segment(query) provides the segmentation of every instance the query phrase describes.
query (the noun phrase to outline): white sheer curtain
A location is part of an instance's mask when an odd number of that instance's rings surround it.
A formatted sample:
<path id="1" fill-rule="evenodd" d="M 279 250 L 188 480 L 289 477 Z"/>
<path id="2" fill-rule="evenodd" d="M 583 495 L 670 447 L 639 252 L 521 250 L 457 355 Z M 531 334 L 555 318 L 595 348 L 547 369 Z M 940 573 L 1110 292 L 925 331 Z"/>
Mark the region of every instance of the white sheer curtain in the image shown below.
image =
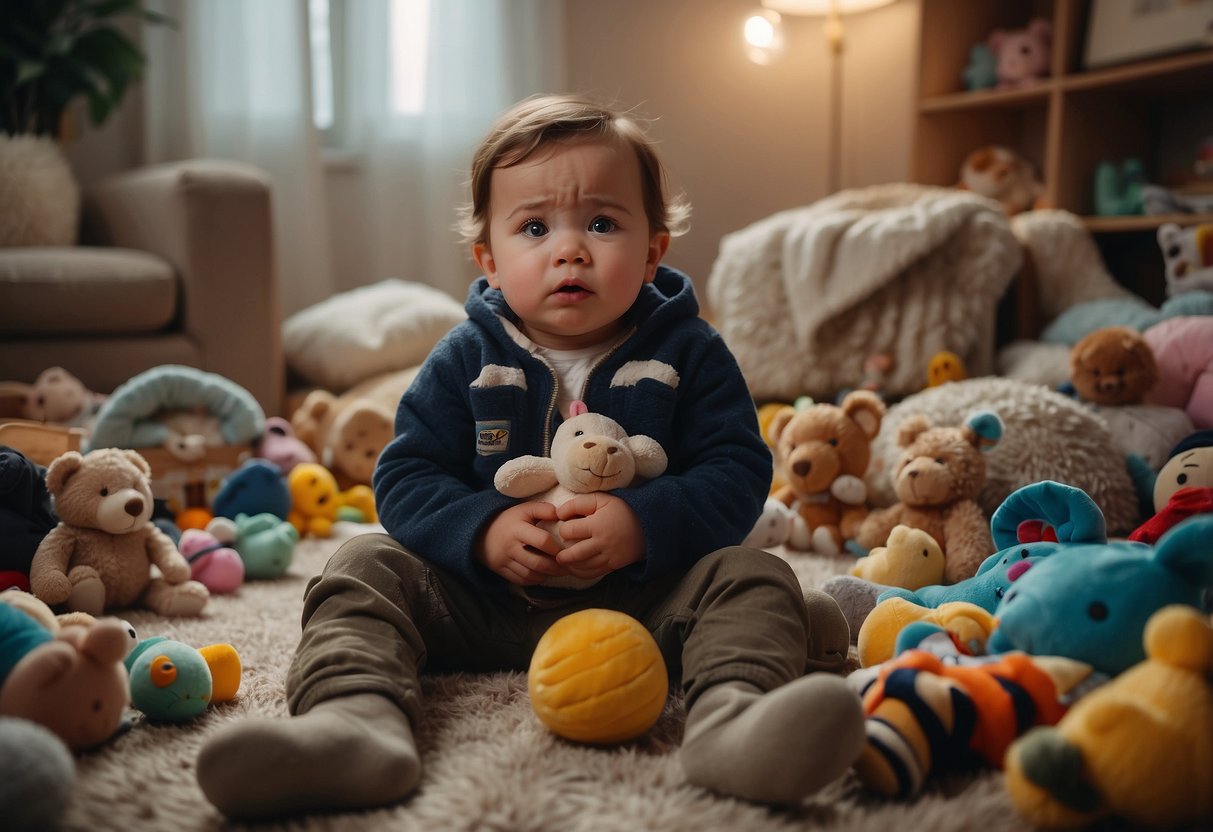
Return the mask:
<path id="1" fill-rule="evenodd" d="M 429 283 L 462 299 L 473 267 L 452 229 L 455 206 L 465 198 L 464 180 L 475 144 L 496 115 L 512 102 L 533 92 L 563 89 L 563 0 L 430 0 L 423 103 L 417 112 L 402 113 L 393 102 L 391 50 L 392 0 L 348 0 L 344 36 L 346 73 L 337 77 L 348 117 L 345 141 L 354 158 L 352 185 L 343 181 L 340 210 L 331 211 L 320 135 L 313 126 L 307 0 L 160 0 L 149 5 L 177 20 L 176 28 L 146 27 L 148 66 L 145 88 L 146 150 L 150 162 L 206 156 L 243 160 L 264 168 L 273 179 L 278 266 L 286 315 L 317 302 L 341 286 L 365 284 L 392 277 Z M 367 273 L 335 280 L 329 217 L 359 234 Z"/>
<path id="2" fill-rule="evenodd" d="M 563 2 L 559 0 L 431 0 L 420 111 L 402 112 L 393 95 L 389 50 L 392 15 L 392 0 L 357 0 L 348 4 L 346 95 L 350 145 L 360 153 L 364 166 L 358 203 L 365 207 L 366 254 L 371 273 L 428 283 L 462 300 L 475 266 L 453 232 L 456 205 L 466 199 L 465 180 L 475 146 L 497 114 L 514 101 L 536 92 L 563 88 Z"/>

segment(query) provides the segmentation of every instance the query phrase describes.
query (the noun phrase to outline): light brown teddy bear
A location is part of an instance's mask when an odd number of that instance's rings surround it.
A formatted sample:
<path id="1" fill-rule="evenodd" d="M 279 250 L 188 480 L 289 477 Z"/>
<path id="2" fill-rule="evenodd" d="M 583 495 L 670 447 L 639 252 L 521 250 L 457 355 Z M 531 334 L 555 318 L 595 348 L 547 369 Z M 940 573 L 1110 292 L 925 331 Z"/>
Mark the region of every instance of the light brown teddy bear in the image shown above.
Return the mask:
<path id="1" fill-rule="evenodd" d="M 63 605 L 67 610 L 99 615 L 107 610 L 140 605 L 165 616 L 192 616 L 200 613 L 210 595 L 203 584 L 190 580 L 190 566 L 170 539 L 150 522 L 153 507 L 149 465 L 137 451 L 108 448 L 82 455 L 73 451 L 56 458 L 47 470 L 46 483 L 61 522 L 41 543 L 30 566 L 31 591 L 50 606 Z M 153 579 L 149 569 L 155 563 L 164 577 Z"/>
<path id="2" fill-rule="evenodd" d="M 892 473 L 895 493 L 900 501 L 892 506 L 872 511 L 858 529 L 858 544 L 869 549 L 885 545 L 894 526 L 905 525 L 926 531 L 940 544 L 945 556 L 944 582 L 951 584 L 972 577 L 984 559 L 995 551 L 986 518 L 976 500 L 986 481 L 986 465 L 983 452 L 995 446 L 1002 437 L 1002 420 L 992 412 L 982 411 L 971 415 L 961 427 L 932 427 L 924 415 L 912 415 L 903 422 L 898 433 L 898 444 L 903 450 Z"/>
<path id="3" fill-rule="evenodd" d="M 1099 405 L 1126 405 L 1140 403 L 1158 380 L 1158 368 L 1152 349 L 1141 334 L 1129 327 L 1118 326 L 1100 328 L 1090 333 L 1075 344 L 1070 353 L 1071 382 L 1082 399 Z"/>
<path id="4" fill-rule="evenodd" d="M 420 368 L 414 367 L 370 378 L 338 396 L 324 390 L 310 392 L 290 418 L 296 436 L 311 448 L 320 460 L 334 475 L 340 488 L 344 490 L 357 485 L 369 485 L 379 454 L 394 435 L 394 422 L 397 403 Z"/>
<path id="5" fill-rule="evenodd" d="M 771 495 L 796 512 L 787 543 L 789 548 L 814 551 L 825 554 L 840 554 L 845 540 L 853 537 L 867 513 L 867 491 L 862 479 L 870 460 L 870 442 L 876 436 L 885 412 L 883 401 L 873 392 L 859 390 L 848 393 L 839 406 L 819 402 L 801 410 L 783 409 L 775 414 L 767 431 L 774 443 L 775 477 L 784 484 Z"/>

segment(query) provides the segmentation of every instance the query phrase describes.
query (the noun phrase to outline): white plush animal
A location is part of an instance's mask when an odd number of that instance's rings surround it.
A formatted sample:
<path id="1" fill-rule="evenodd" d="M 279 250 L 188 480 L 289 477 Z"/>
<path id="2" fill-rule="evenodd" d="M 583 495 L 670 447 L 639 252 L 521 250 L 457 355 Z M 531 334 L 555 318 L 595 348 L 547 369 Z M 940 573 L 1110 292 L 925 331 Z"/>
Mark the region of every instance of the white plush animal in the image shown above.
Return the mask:
<path id="1" fill-rule="evenodd" d="M 629 486 L 638 478 L 651 479 L 665 472 L 668 457 L 656 440 L 644 435 L 629 436 L 619 424 L 609 417 L 588 412 L 584 402 L 573 402 L 570 417 L 561 424 L 554 435 L 550 458 L 528 455 L 509 460 L 495 473 L 494 484 L 498 491 L 509 496 L 523 498 L 527 497 L 559 506 L 577 494 L 608 491 Z M 544 527 L 560 541 L 553 524 L 544 522 Z M 565 581 L 548 580 L 548 584 L 573 585 Z"/>

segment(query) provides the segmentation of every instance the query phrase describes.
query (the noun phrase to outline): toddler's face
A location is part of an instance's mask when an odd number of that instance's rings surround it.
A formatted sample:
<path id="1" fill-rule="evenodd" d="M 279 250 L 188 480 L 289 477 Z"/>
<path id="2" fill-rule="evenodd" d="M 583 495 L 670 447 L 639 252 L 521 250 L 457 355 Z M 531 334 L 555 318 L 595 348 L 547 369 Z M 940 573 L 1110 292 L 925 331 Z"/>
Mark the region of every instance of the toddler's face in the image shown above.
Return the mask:
<path id="1" fill-rule="evenodd" d="M 474 244 L 473 255 L 493 287 L 500 288 L 511 308 L 521 317 L 525 334 L 538 345 L 558 349 L 578 349 L 600 343 L 617 332 L 621 315 L 632 305 L 644 283 L 651 281 L 670 240 L 666 232 L 651 232 L 644 206 L 639 163 L 633 150 L 624 143 L 583 140 L 559 144 L 515 166 L 493 170 L 487 244 Z"/>

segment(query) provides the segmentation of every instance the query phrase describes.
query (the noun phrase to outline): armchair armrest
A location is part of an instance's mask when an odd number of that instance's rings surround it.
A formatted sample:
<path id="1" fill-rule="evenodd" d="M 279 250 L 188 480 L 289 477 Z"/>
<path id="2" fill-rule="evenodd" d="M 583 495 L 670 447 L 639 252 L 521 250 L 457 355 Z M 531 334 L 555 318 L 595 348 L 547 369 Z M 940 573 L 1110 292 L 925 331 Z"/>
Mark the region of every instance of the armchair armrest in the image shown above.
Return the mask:
<path id="1" fill-rule="evenodd" d="M 285 386 L 285 370 L 281 342 L 281 311 L 275 267 L 270 179 L 260 170 L 249 165 L 225 160 L 191 160 L 141 168 L 103 180 L 84 192 L 84 243 L 122 247 L 153 253 L 168 261 L 180 276 L 181 300 L 178 313 L 182 330 L 201 347 L 205 371 L 218 373 L 249 390 L 268 414 L 279 413 Z"/>

